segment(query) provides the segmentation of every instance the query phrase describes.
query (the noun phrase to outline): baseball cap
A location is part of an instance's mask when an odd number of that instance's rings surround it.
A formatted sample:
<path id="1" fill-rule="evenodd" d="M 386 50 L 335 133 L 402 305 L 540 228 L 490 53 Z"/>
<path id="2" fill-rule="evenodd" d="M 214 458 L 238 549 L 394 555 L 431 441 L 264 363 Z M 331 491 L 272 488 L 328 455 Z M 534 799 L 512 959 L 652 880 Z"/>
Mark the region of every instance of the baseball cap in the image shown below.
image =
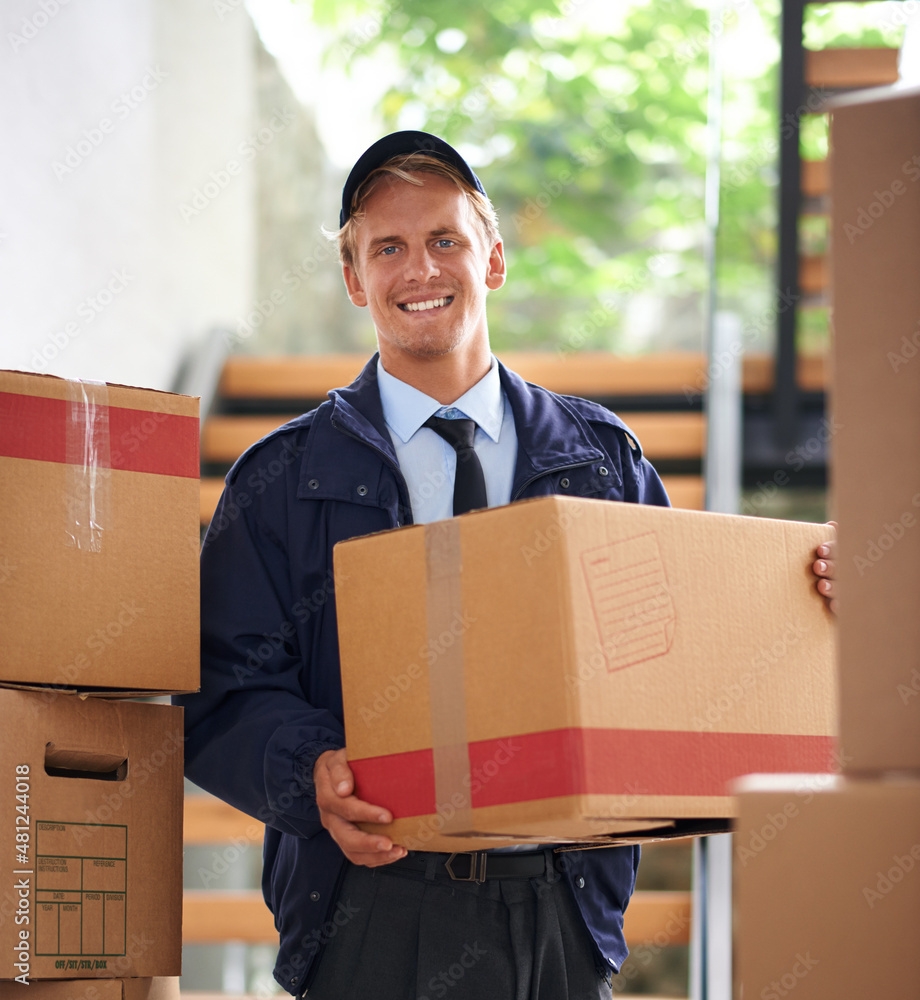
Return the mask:
<path id="1" fill-rule="evenodd" d="M 352 211 L 352 201 L 359 187 L 370 174 L 393 157 L 413 153 L 422 153 L 442 160 L 453 165 L 474 188 L 485 195 L 485 190 L 481 182 L 461 155 L 445 141 L 434 135 L 420 131 L 406 130 L 392 133 L 382 138 L 369 147 L 355 163 L 344 185 L 340 218 L 340 227 L 344 226 Z"/>

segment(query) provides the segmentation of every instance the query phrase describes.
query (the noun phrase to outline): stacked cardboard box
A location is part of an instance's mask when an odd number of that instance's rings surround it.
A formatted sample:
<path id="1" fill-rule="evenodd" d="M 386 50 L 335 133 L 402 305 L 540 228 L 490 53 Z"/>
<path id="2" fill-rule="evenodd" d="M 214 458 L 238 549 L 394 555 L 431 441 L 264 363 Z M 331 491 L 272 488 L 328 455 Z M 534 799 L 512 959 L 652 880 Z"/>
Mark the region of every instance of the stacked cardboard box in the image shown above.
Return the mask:
<path id="1" fill-rule="evenodd" d="M 0 819 L 10 835 L 10 850 L 0 894 L 0 997 L 28 983 L 39 996 L 123 1000 L 170 1000 L 177 995 L 181 954 L 183 726 L 181 708 L 128 700 L 128 696 L 194 690 L 198 685 L 198 401 L 171 394 L 0 371 L 0 469 L 6 489 L 0 548 L 3 612 L 0 622 L 0 768 L 6 788 L 0 797 Z"/>
<path id="2" fill-rule="evenodd" d="M 803 776 L 794 784 L 776 778 L 740 785 L 736 878 L 739 912 L 738 981 L 745 997 L 781 997 L 793 992 L 796 1000 L 875 996 L 896 1000 L 920 997 L 920 963 L 914 943 L 920 914 L 920 615 L 916 606 L 920 582 L 920 212 L 920 91 L 894 88 L 842 99 L 833 110 L 831 130 L 832 264 L 834 347 L 832 409 L 833 506 L 840 525 L 838 562 L 842 777 L 828 785 Z"/>
<path id="3" fill-rule="evenodd" d="M 335 547 L 335 571 L 347 748 L 361 798 L 389 807 L 396 818 L 384 831 L 409 848 L 454 851 L 517 843 L 667 836 L 724 829 L 735 812 L 727 782 L 750 771 L 832 770 L 837 726 L 830 617 L 809 569 L 828 527 L 554 496 L 347 541 Z"/>

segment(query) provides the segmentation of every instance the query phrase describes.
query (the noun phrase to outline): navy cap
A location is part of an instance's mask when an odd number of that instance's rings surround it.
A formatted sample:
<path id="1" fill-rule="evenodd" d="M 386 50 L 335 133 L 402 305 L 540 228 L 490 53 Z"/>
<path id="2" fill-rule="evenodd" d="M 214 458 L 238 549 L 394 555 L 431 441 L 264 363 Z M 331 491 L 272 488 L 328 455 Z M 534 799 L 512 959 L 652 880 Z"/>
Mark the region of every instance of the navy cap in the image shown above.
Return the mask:
<path id="1" fill-rule="evenodd" d="M 452 164 L 473 187 L 485 196 L 485 189 L 478 178 L 460 154 L 446 142 L 434 135 L 419 131 L 407 130 L 390 134 L 377 141 L 364 152 L 354 165 L 344 185 L 340 218 L 340 227 L 344 226 L 352 211 L 352 201 L 359 187 L 370 174 L 393 157 L 414 153 L 422 153 Z"/>

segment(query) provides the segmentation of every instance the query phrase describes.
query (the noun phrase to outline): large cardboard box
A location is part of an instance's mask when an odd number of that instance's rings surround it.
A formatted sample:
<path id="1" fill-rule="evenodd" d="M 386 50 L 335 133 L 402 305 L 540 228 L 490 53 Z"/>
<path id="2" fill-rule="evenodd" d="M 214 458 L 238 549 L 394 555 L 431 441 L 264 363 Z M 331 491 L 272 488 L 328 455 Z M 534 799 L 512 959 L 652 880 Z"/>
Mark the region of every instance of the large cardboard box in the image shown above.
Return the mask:
<path id="1" fill-rule="evenodd" d="M 51 691 L 39 693 L 0 689 L 0 772 L 5 778 L 0 798 L 0 820 L 10 839 L 0 892 L 0 979 L 25 980 L 175 976 L 181 971 L 183 709 L 167 705 L 88 698 Z"/>
<path id="2" fill-rule="evenodd" d="M 547 497 L 339 543 L 334 556 L 347 749 L 361 798 L 390 808 L 397 820 L 385 830 L 404 846 L 447 851 L 471 838 L 577 842 L 604 834 L 659 828 L 673 821 L 724 819 L 735 812 L 725 783 L 751 771 L 830 770 L 836 735 L 836 693 L 832 654 L 832 620 L 810 570 L 816 546 L 833 532 L 830 527 L 563 497 Z"/>
<path id="3" fill-rule="evenodd" d="M 792 995 L 798 1000 L 840 1000 L 844 998 L 884 998 L 888 1000 L 915 1000 L 920 994 L 920 951 L 917 947 L 917 929 L 920 925 L 920 780 L 871 781 L 836 777 L 765 775 L 742 780 L 737 787 L 739 810 L 734 841 L 737 938 L 736 996 L 773 1000 Z"/>
<path id="4" fill-rule="evenodd" d="M 838 571 L 840 622 L 841 742 L 846 772 L 876 774 L 891 769 L 920 769 L 920 616 L 917 612 L 920 572 L 920 281 L 920 91 L 895 89 L 868 92 L 836 103 L 831 125 L 833 372 L 832 504 L 841 529 Z"/>
<path id="5" fill-rule="evenodd" d="M 71 980 L 31 980 L 29 994 L 23 994 L 20 983 L 0 981 L 0 1000 L 20 1000 L 27 995 L 30 1000 L 180 1000 L 179 977 L 158 978 Z"/>
<path id="6" fill-rule="evenodd" d="M 89 690 L 189 691 L 199 687 L 199 623 L 198 568 L 199 530 L 198 400 L 174 394 L 12 372 L 0 372 L 0 476 L 4 485 L 4 515 L 0 524 L 0 588 L 4 610 L 0 618 L 0 683 L 58 685 Z"/>

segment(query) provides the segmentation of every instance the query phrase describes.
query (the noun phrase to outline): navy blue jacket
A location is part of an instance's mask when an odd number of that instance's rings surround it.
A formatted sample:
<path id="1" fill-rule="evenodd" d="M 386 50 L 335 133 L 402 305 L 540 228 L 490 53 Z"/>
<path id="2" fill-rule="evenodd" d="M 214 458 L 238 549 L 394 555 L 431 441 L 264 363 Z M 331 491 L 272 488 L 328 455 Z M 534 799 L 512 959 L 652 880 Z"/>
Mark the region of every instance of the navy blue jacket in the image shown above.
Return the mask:
<path id="1" fill-rule="evenodd" d="M 249 449 L 233 466 L 204 543 L 201 560 L 202 692 L 176 699 L 186 707 L 186 773 L 192 781 L 265 823 L 263 890 L 281 938 L 275 977 L 288 992 L 301 993 L 308 984 L 314 958 L 348 916 L 336 894 L 345 859 L 320 822 L 311 777 L 318 754 L 345 745 L 332 568 L 332 547 L 340 540 L 412 523 L 408 495 L 384 420 L 377 386 L 375 356 L 351 387 L 332 391 L 324 404 L 278 429 Z M 557 493 L 667 506 L 666 490 L 624 424 L 607 409 L 582 399 L 560 396 L 531 385 L 500 365 L 501 382 L 513 412 L 519 444 L 511 500 Z M 622 915 L 634 886 L 639 848 L 621 847 L 565 853 L 563 870 L 598 949 L 608 966 L 617 971 L 627 953 L 622 933 Z"/>

